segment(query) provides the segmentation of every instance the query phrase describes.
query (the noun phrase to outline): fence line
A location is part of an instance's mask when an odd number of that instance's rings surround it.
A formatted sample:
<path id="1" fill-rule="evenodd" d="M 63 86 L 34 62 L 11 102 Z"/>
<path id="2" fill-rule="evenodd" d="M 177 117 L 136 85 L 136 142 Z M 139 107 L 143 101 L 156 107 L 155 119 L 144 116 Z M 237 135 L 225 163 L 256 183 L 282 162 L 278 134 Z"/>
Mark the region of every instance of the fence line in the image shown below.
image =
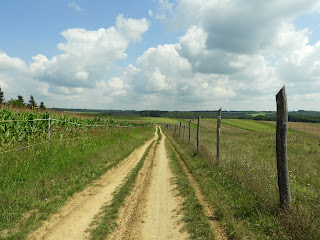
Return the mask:
<path id="1" fill-rule="evenodd" d="M 54 132 L 65 132 L 60 134 L 60 138 L 64 133 L 69 134 L 75 134 L 83 130 L 88 130 L 85 128 L 73 128 L 69 129 L 63 128 L 61 125 L 61 129 L 57 128 L 51 128 L 53 124 L 52 125 L 52 121 L 60 122 L 62 124 L 66 123 L 67 124 L 71 124 L 75 126 L 82 127 L 104 127 L 108 128 L 109 127 L 130 128 L 134 128 L 136 127 L 131 125 L 123 126 L 119 125 L 121 124 L 104 124 L 106 125 L 98 124 L 92 125 L 88 124 L 76 123 L 68 121 L 63 121 L 58 119 L 54 119 L 50 117 L 47 119 L 43 119 L 21 120 L 1 120 L 0 123 L 23 122 L 47 121 L 48 121 L 48 128 L 37 130 L 32 131 L 14 132 L 8 132 L 1 134 L 0 135 L 1 136 L 6 136 L 22 134 L 29 133 L 34 134 L 32 133 L 43 132 L 43 133 L 47 132 L 47 141 L 42 142 L 12 149 L 1 151 L 0 154 L 8 153 L 9 152 L 16 151 L 44 144 L 46 143 L 55 142 L 70 141 L 82 138 L 84 137 L 69 138 L 61 140 L 53 139 L 51 139 L 51 133 Z M 94 129 L 89 129 L 92 130 Z"/>
<path id="2" fill-rule="evenodd" d="M 300 143 L 303 143 L 308 136 L 313 137 L 310 139 L 315 139 L 317 145 L 320 141 L 320 124 L 312 123 L 288 122 L 288 113 L 285 87 L 283 87 L 276 96 L 277 108 L 277 122 L 270 122 L 268 126 L 264 121 L 252 121 L 245 120 L 241 123 L 242 119 L 237 119 L 233 122 L 228 119 L 224 122 L 225 131 L 228 131 L 225 136 L 229 136 L 233 128 L 243 129 L 237 132 L 236 137 L 249 133 L 257 133 L 257 137 L 253 138 L 257 140 L 261 139 L 261 134 L 265 134 L 269 138 L 265 140 L 269 142 L 276 140 L 274 144 L 276 154 L 274 163 L 277 163 L 277 167 L 274 170 L 278 177 L 279 206 L 283 209 L 290 205 L 291 199 L 289 173 L 293 171 L 293 170 L 288 169 L 287 144 L 287 136 L 290 136 L 290 147 L 293 141 L 297 141 L 297 137 L 302 136 L 304 140 L 299 138 Z M 210 154 L 214 148 L 211 144 L 214 142 L 214 129 L 213 125 L 214 121 L 208 120 L 205 124 L 201 123 L 204 127 L 201 126 L 201 131 L 206 131 L 202 136 L 207 136 L 206 140 L 211 143 L 209 147 L 204 148 L 204 156 L 209 153 L 210 159 L 214 159 L 214 153 Z M 199 154 L 199 139 L 198 135 L 200 130 L 200 118 L 199 116 L 197 126 L 194 126 L 191 139 L 191 119 L 189 122 L 189 143 L 192 138 L 192 145 L 190 145 L 195 152 Z M 217 146 L 216 157 L 216 163 L 221 163 L 220 147 L 221 109 L 219 109 L 218 114 L 216 134 L 216 142 Z M 178 124 L 173 125 L 165 124 L 165 126 L 177 140 L 181 140 L 185 144 L 189 144 L 176 131 Z M 309 154 L 314 154 L 318 151 L 310 147 Z M 247 162 L 245 167 L 249 167 L 250 162 Z M 263 129 L 258 129 L 259 126 L 266 128 Z M 208 137 L 208 133 L 213 135 Z M 239 167 L 245 163 L 240 163 Z M 305 146 L 308 150 L 309 145 Z M 235 138 L 239 140 L 244 138 Z M 245 144 L 241 142 L 240 146 Z M 225 147 L 229 147 L 230 143 L 228 146 L 221 146 Z M 291 153 L 295 150 L 294 147 Z M 276 164 L 270 166 L 274 167 Z"/>

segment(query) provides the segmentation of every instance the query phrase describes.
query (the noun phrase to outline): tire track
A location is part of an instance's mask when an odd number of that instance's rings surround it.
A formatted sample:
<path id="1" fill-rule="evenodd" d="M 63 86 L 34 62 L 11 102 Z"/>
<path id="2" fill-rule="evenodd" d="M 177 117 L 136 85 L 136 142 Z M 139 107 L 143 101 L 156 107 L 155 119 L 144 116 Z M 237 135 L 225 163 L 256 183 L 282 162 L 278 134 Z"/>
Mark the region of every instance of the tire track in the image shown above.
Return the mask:
<path id="1" fill-rule="evenodd" d="M 172 184 L 171 179 L 173 176 L 169 168 L 169 162 L 164 143 L 165 137 L 164 134 L 159 144 L 156 144 L 146 160 L 145 165 L 142 169 L 140 175 L 138 176 L 136 184 L 132 194 L 128 198 L 126 202 L 126 206 L 122 209 L 119 217 L 118 226 L 109 239 L 116 240 L 128 239 L 150 240 L 155 239 L 159 240 L 176 239 L 188 239 L 188 234 L 181 230 L 183 226 L 180 214 L 182 199 L 176 196 L 177 192 L 174 184 Z"/>
<path id="2" fill-rule="evenodd" d="M 38 240 L 55 240 L 59 239 L 78 240 L 85 239 L 89 236 L 86 231 L 89 227 L 94 218 L 100 211 L 103 206 L 112 200 L 112 194 L 123 182 L 123 181 L 130 171 L 135 167 L 142 157 L 147 148 L 156 138 L 156 132 L 155 136 L 133 152 L 130 156 L 123 160 L 115 167 L 106 172 L 100 179 L 96 181 L 81 192 L 74 194 L 66 204 L 59 212 L 51 216 L 48 220 L 44 221 L 43 225 L 38 229 L 29 235 L 27 239 Z"/>
<path id="3" fill-rule="evenodd" d="M 189 180 L 196 193 L 196 195 L 199 201 L 203 207 L 205 214 L 206 215 L 208 219 L 212 229 L 215 234 L 215 237 L 219 240 L 227 240 L 228 238 L 226 234 L 226 230 L 221 226 L 220 222 L 216 219 L 214 210 L 206 201 L 201 191 L 201 188 L 191 171 L 186 164 L 174 147 L 170 141 L 168 141 L 168 143 L 173 152 L 176 156 L 183 168 L 186 173 Z"/>

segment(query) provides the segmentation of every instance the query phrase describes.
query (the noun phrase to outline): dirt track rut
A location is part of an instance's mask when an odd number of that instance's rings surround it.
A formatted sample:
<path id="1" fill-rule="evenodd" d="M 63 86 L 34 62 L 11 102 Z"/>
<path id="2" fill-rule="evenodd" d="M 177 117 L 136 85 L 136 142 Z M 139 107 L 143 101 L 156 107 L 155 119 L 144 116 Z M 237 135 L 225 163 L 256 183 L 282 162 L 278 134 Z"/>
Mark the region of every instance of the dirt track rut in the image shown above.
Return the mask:
<path id="1" fill-rule="evenodd" d="M 164 144 L 165 136 L 163 135 L 162 140 L 157 143 L 157 129 L 153 138 L 148 141 L 142 146 L 134 151 L 131 155 L 115 167 L 106 172 L 100 179 L 96 181 L 81 192 L 77 193 L 61 208 L 59 212 L 51 216 L 48 220 L 44 221 L 41 227 L 29 235 L 27 239 L 38 240 L 78 240 L 90 238 L 88 230 L 92 222 L 96 220 L 103 208 L 111 202 L 113 196 L 112 193 L 123 184 L 126 177 L 133 168 L 138 164 L 149 145 L 154 141 L 153 145 L 137 178 L 135 186 L 131 194 L 127 197 L 125 206 L 120 211 L 118 222 L 118 227 L 108 239 L 129 239 L 150 240 L 155 239 L 159 240 L 164 239 L 188 239 L 188 234 L 182 231 L 181 210 L 181 200 L 177 195 L 175 187 L 171 182 L 172 174 L 169 168 L 169 161 Z"/>
<path id="2" fill-rule="evenodd" d="M 162 139 L 155 149 L 151 151 L 139 176 L 133 192 L 126 201 L 126 205 L 122 210 L 119 217 L 118 226 L 114 232 L 110 239 L 115 240 L 129 239 L 144 240 L 151 240 L 155 239 L 159 240 L 176 239 L 188 239 L 188 234 L 182 230 L 182 225 L 180 212 L 182 199 L 178 197 L 174 186 L 171 182 L 172 174 L 169 168 L 169 161 L 164 144 L 165 136 L 163 135 Z"/>
<path id="3" fill-rule="evenodd" d="M 75 194 L 59 212 L 55 214 L 46 221 L 43 224 L 39 229 L 29 235 L 28 239 L 33 240 L 77 240 L 86 239 L 88 234 L 86 231 L 93 220 L 103 206 L 112 200 L 112 193 L 120 186 L 127 175 L 137 164 L 139 162 L 148 146 L 157 138 L 155 133 L 155 137 L 146 142 L 144 145 L 134 151 L 129 157 L 125 159 L 116 167 L 107 172 L 98 180 L 81 192 Z"/>

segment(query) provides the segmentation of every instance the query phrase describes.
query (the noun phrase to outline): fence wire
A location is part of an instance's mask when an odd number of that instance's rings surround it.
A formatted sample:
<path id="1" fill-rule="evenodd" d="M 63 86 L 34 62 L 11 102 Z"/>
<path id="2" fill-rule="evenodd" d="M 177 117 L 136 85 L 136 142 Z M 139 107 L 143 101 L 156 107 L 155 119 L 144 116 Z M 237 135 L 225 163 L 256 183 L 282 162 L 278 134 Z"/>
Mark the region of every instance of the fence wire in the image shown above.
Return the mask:
<path id="1" fill-rule="evenodd" d="M 27 138 L 27 136 L 22 135 L 26 134 L 47 133 L 41 137 L 48 140 L 40 143 L 30 144 L 26 146 L 5 150 L 0 152 L 0 154 L 8 153 L 9 152 L 16 151 L 48 143 L 53 142 L 58 142 L 71 141 L 79 139 L 87 139 L 88 137 L 79 136 L 73 137 L 78 134 L 84 135 L 86 130 L 88 132 L 103 128 L 117 127 L 124 128 L 135 128 L 131 125 L 126 126 L 122 126 L 118 124 L 91 124 L 93 125 L 88 124 L 78 123 L 68 121 L 64 121 L 57 119 L 49 118 L 47 119 L 43 119 L 21 120 L 1 120 L 0 123 L 4 124 L 18 122 L 25 122 L 48 121 L 48 128 L 36 130 L 11 132 L 1 133 L 0 136 L 6 137 L 18 135 Z M 61 126 L 61 128 L 51 128 L 51 126 L 55 126 L 57 121 L 61 125 L 65 124 L 69 124 L 75 126 L 70 128 L 69 127 Z M 13 139 L 6 139 L 8 143 L 2 143 L 2 147 L 5 147 L 7 144 L 13 141 L 21 142 L 21 140 L 17 140 L 12 138 Z M 59 138 L 61 139 L 54 139 Z"/>

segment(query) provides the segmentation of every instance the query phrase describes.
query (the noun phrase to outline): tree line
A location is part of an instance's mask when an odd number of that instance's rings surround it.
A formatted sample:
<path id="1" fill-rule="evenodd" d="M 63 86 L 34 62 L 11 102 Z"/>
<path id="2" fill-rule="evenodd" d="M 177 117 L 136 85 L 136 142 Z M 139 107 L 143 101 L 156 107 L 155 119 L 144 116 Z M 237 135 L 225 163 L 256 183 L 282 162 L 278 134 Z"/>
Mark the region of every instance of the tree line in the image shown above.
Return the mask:
<path id="1" fill-rule="evenodd" d="M 22 95 L 18 95 L 16 99 L 11 98 L 10 100 L 6 101 L 5 102 L 4 93 L 0 86 L 0 105 L 5 105 L 16 108 L 28 108 L 34 110 L 38 109 L 42 110 L 46 110 L 46 108 L 43 101 L 41 101 L 39 105 L 37 103 L 32 95 L 30 97 L 28 102 L 25 102 L 24 98 Z"/>

